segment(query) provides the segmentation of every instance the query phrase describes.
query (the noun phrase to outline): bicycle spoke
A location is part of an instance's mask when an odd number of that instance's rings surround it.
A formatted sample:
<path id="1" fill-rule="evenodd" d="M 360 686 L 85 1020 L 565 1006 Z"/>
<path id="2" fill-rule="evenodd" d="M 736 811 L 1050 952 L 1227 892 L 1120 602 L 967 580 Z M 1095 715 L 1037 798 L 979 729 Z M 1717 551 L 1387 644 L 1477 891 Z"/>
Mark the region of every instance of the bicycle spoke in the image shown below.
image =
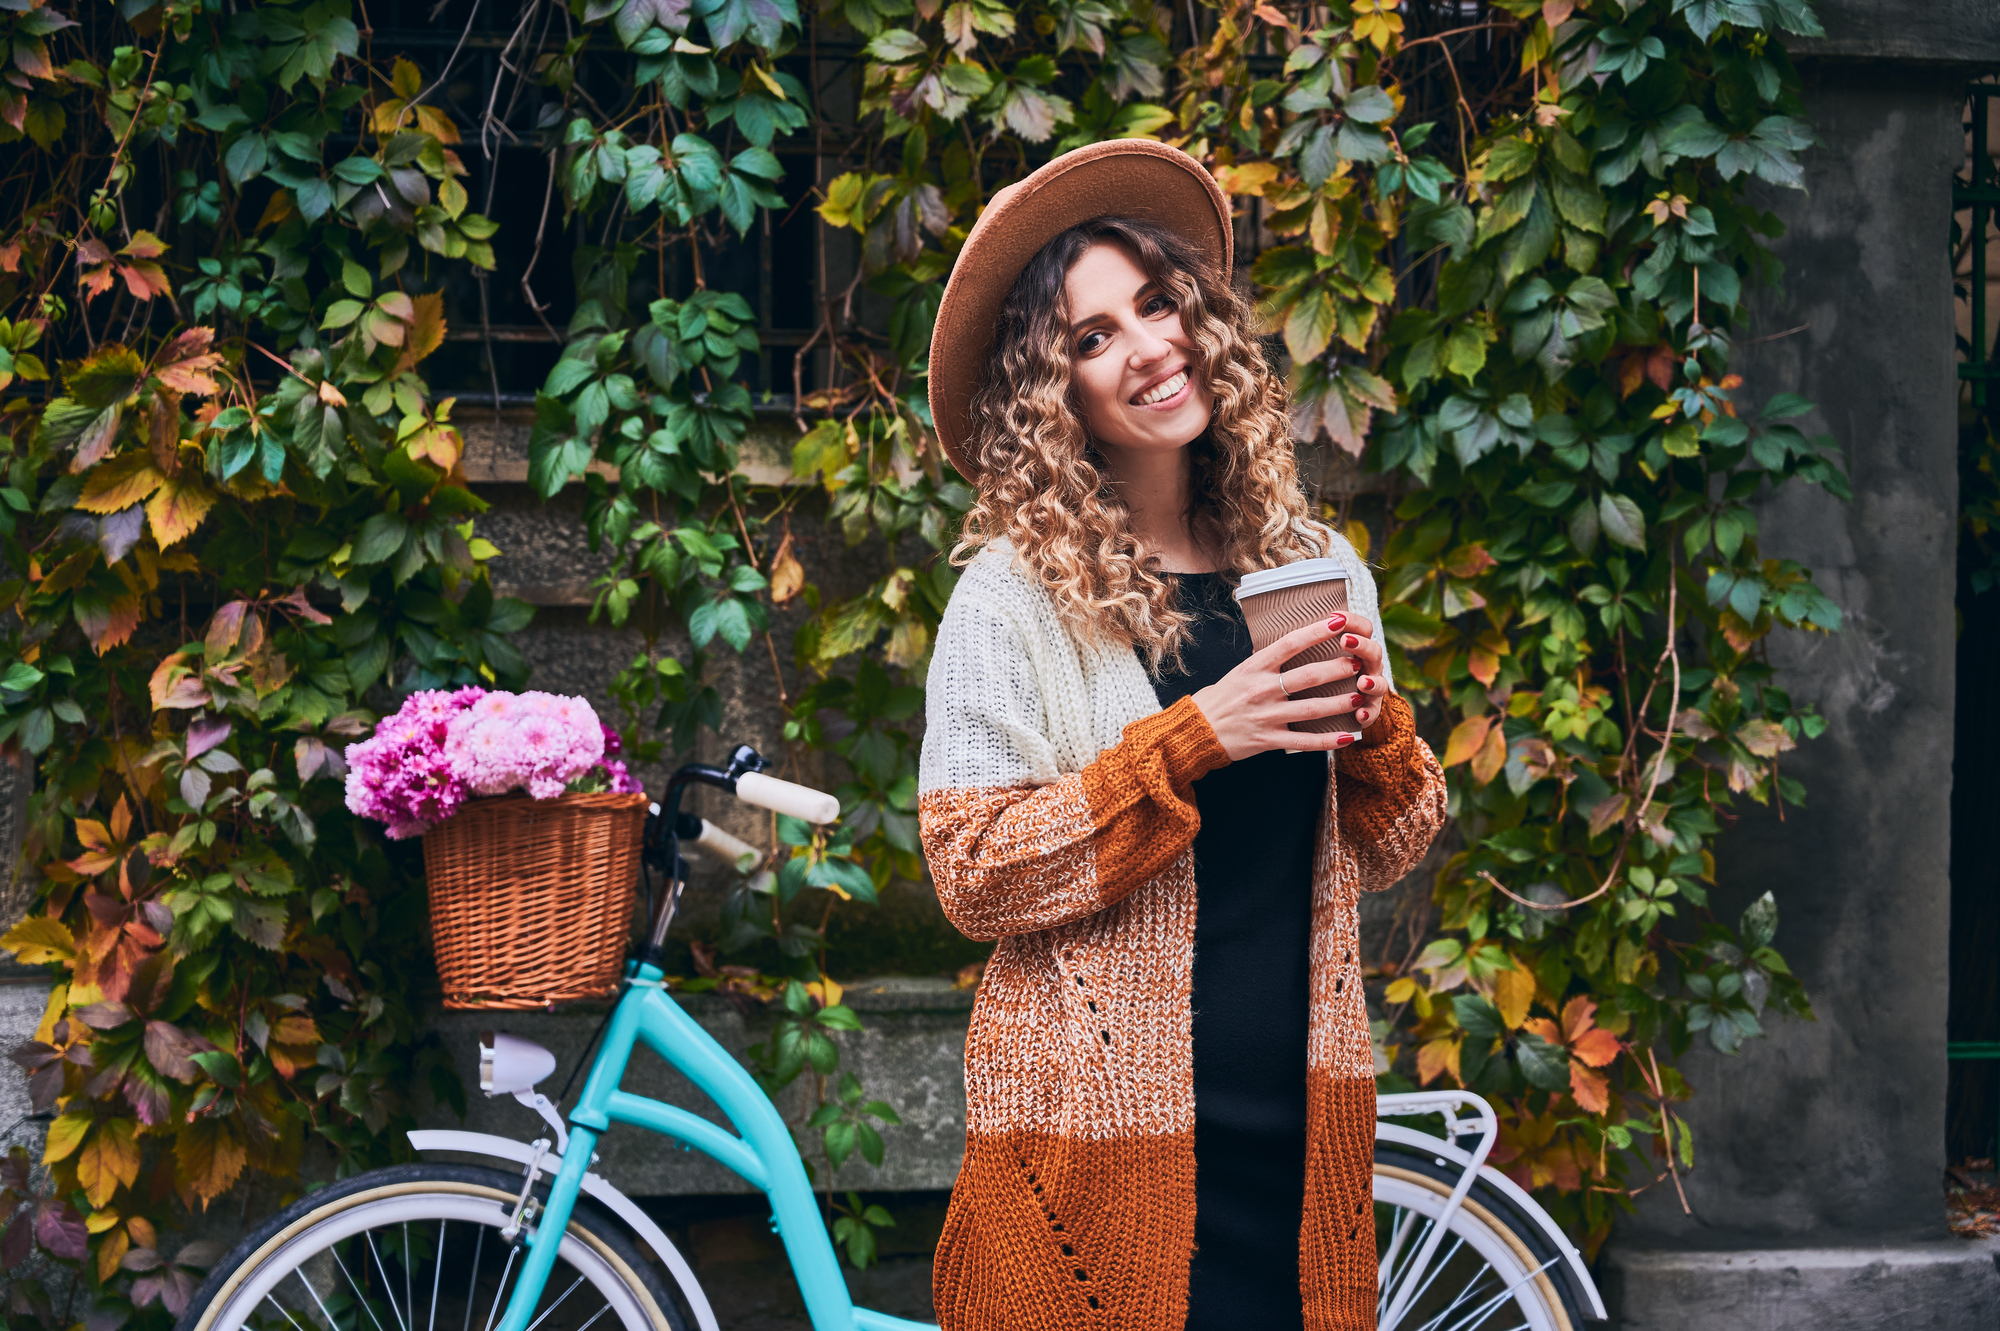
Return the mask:
<path id="1" fill-rule="evenodd" d="M 487 1231 L 485 1226 L 478 1224 L 475 1252 L 471 1266 L 471 1276 L 465 1305 L 466 1311 L 462 1331 L 469 1331 L 470 1323 L 473 1313 L 476 1288 L 484 1238 Z"/>
<path id="2" fill-rule="evenodd" d="M 1402 1315 L 1407 1315 L 1421 1300 L 1444 1271 L 1465 1243 L 1463 1236 L 1455 1236 L 1449 1251 L 1432 1255 L 1433 1264 L 1422 1284 L 1413 1292 L 1405 1303 Z M 1410 1274 L 1407 1279 L 1426 1274 L 1420 1270 Z M 1416 1252 L 1421 1253 L 1420 1244 Z"/>
<path id="3" fill-rule="evenodd" d="M 355 1293 L 357 1303 L 375 1324 L 377 1331 L 385 1331 L 368 1300 L 366 1293 L 347 1270 L 336 1247 L 327 1250 Z"/>
<path id="4" fill-rule="evenodd" d="M 523 1250 L 518 1244 L 510 1248 L 508 1258 L 500 1277 L 499 1283 L 484 1331 L 491 1331 L 500 1309 L 504 1302 L 507 1281 L 517 1256 Z"/>
<path id="5" fill-rule="evenodd" d="M 562 1304 L 577 1287 L 584 1283 L 584 1277 L 578 1276 L 574 1282 L 557 1299 L 530 1324 L 528 1331 L 533 1331 Z"/>
<path id="6" fill-rule="evenodd" d="M 372 1230 L 363 1232 L 369 1252 L 374 1259 L 375 1264 L 384 1281 L 384 1296 L 397 1320 L 399 1331 L 412 1331 L 395 1303 L 393 1297 L 393 1281 L 382 1259 Z M 404 1259 L 407 1268 L 407 1250 Z"/>
<path id="7" fill-rule="evenodd" d="M 339 1331 L 339 1324 L 321 1299 L 318 1292 L 306 1278 L 302 1270 L 296 1270 L 292 1273 L 307 1290 L 309 1294 L 320 1309 L 330 1331 Z"/>
<path id="8" fill-rule="evenodd" d="M 1394 1288 L 1393 1272 L 1405 1242 L 1416 1221 L 1416 1216 L 1414 1212 L 1399 1207 L 1394 1209 L 1390 1218 L 1391 1240 L 1378 1265 L 1378 1290 L 1386 1291 Z M 1378 1317 L 1385 1308 L 1378 1295 Z"/>
<path id="9" fill-rule="evenodd" d="M 1415 1271 L 1415 1264 L 1436 1222 L 1434 1217 L 1425 1217 L 1423 1225 L 1408 1241 L 1401 1267 L 1396 1271 L 1391 1282 L 1384 1287 L 1381 1305 L 1378 1309 L 1378 1318 L 1386 1312 L 1395 1292 L 1421 1272 Z M 1415 1295 L 1409 1302 L 1415 1303 Z"/>
<path id="10" fill-rule="evenodd" d="M 1540 1266 L 1528 1272 L 1494 1296 L 1466 1319 L 1455 1324 L 1447 1331 L 1467 1331 L 1482 1324 L 1491 1313 L 1507 1301 L 1513 1298 L 1516 1290 L 1548 1269 L 1556 1259 L 1552 1258 Z M 1489 1266 L 1481 1274 L 1493 1273 Z M 1509 1331 L 1520 1331 L 1517 1327 Z"/>
<path id="11" fill-rule="evenodd" d="M 1444 1321 L 1450 1317 L 1471 1298 L 1483 1296 L 1488 1277 L 1492 1277 L 1497 1281 L 1498 1277 L 1491 1267 L 1481 1263 L 1474 1271 L 1464 1287 L 1446 1306 L 1415 1331 L 1438 1331 Z"/>
<path id="12" fill-rule="evenodd" d="M 445 1264 L 447 1220 L 440 1220 L 439 1238 L 434 1267 L 434 1279 L 430 1312 L 427 1331 L 435 1331 L 435 1322 L 442 1271 Z"/>
<path id="13" fill-rule="evenodd" d="M 271 1303 L 298 1331 L 307 1331 L 292 1315 L 291 1312 L 275 1299 L 273 1294 L 267 1293 L 265 1297 L 266 1301 Z"/>

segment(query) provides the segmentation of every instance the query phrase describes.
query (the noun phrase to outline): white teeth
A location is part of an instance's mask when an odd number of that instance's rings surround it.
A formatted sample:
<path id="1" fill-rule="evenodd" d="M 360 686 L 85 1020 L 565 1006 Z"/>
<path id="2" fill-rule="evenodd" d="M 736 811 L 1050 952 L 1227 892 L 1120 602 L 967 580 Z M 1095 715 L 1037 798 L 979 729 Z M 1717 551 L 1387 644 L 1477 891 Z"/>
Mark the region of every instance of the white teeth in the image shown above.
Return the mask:
<path id="1" fill-rule="evenodd" d="M 1150 405 L 1167 400 L 1177 395 L 1188 382 L 1188 372 L 1184 369 L 1134 400 L 1139 405 Z"/>

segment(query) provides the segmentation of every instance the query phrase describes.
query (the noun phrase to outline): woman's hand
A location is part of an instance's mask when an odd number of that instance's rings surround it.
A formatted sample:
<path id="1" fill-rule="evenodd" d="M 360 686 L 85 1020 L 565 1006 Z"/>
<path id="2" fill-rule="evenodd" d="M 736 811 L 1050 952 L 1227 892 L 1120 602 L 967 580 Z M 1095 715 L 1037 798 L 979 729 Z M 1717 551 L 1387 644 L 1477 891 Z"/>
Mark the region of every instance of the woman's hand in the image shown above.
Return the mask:
<path id="1" fill-rule="evenodd" d="M 1333 614 L 1328 621 L 1318 621 L 1291 632 L 1245 660 L 1216 683 L 1192 695 L 1232 762 L 1274 749 L 1337 749 L 1353 743 L 1359 736 L 1346 732 L 1323 734 L 1290 730 L 1290 724 L 1352 712 L 1364 728 L 1379 718 L 1385 685 L 1381 672 L 1382 649 L 1370 620 L 1356 614 Z M 1346 656 L 1283 670 L 1284 662 L 1336 636 Z M 1328 698 L 1294 699 L 1286 696 L 1358 675 L 1355 692 Z"/>

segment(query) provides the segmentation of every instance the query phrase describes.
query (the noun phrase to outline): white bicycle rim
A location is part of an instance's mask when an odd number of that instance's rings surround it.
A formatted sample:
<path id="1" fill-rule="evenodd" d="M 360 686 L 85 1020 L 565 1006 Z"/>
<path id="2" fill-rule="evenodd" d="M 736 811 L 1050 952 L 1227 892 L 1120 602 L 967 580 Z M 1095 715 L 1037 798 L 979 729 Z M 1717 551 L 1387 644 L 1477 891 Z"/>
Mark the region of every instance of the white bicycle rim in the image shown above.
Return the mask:
<path id="1" fill-rule="evenodd" d="M 344 1240 L 367 1233 L 420 1225 L 437 1229 L 441 1245 L 448 1225 L 484 1226 L 486 1241 L 498 1245 L 516 1198 L 472 1184 L 428 1181 L 394 1184 L 349 1195 L 305 1216 L 269 1241 L 241 1265 L 204 1312 L 194 1331 L 239 1331 L 259 1309 L 285 1331 L 326 1331 L 333 1324 L 322 1298 L 304 1272 L 306 1264 Z M 543 1318 L 586 1284 L 604 1304 L 585 1324 L 593 1331 L 669 1331 L 669 1324 L 638 1276 L 620 1256 L 574 1224 L 564 1236 L 544 1296 L 557 1299 L 539 1316 Z M 405 1288 L 407 1307 L 396 1305 L 392 1288 L 389 1295 L 393 1315 L 379 1331 L 462 1331 L 435 1321 L 440 1281 L 429 1290 Z M 492 1308 L 465 1319 L 489 1331 L 506 1307 L 500 1294 L 512 1288 L 504 1274 Z M 336 1261 L 335 1272 L 353 1285 L 354 1274 Z M 378 1331 L 373 1318 L 361 1321 L 362 1331 Z M 423 1315 L 427 1295 L 430 1316 Z"/>
<path id="2" fill-rule="evenodd" d="M 1414 1281 L 1420 1289 L 1395 1331 L 1575 1331 L 1545 1267 L 1519 1237 L 1490 1211 L 1469 1197 L 1452 1217 L 1435 1255 L 1424 1272 L 1412 1271 L 1412 1262 L 1449 1199 L 1451 1186 L 1419 1173 L 1377 1162 L 1372 1192 L 1378 1208 L 1389 1208 L 1389 1237 L 1381 1246 L 1381 1269 L 1378 1273 L 1378 1317 L 1385 1313 L 1401 1285 Z"/>

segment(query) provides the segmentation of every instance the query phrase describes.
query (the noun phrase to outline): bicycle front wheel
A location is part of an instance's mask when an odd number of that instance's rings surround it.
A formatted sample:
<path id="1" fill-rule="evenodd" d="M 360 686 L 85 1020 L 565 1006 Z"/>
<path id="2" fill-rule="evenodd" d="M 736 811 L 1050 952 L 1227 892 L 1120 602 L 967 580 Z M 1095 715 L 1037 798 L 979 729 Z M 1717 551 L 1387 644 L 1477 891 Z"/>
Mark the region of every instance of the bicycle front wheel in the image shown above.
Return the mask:
<path id="1" fill-rule="evenodd" d="M 1413 1291 L 1395 1331 L 1579 1331 L 1580 1313 L 1569 1304 L 1558 1267 L 1561 1257 L 1540 1228 L 1519 1215 L 1504 1194 L 1479 1180 L 1446 1225 L 1445 1235 L 1425 1268 L 1417 1269 L 1415 1260 L 1444 1210 L 1459 1177 L 1458 1167 L 1394 1144 L 1378 1143 L 1375 1154 L 1373 1191 L 1380 1267 L 1378 1273 L 1378 1319 L 1406 1287 Z"/>
<path id="2" fill-rule="evenodd" d="M 492 1331 L 506 1308 L 527 1248 L 502 1236 L 516 1205 L 523 1177 L 472 1166 L 417 1164 L 372 1171 L 310 1195 L 260 1226 L 217 1265 L 180 1318 L 177 1331 Z M 612 1217 L 579 1198 L 531 1322 L 540 1331 L 685 1331 L 645 1257 Z"/>

